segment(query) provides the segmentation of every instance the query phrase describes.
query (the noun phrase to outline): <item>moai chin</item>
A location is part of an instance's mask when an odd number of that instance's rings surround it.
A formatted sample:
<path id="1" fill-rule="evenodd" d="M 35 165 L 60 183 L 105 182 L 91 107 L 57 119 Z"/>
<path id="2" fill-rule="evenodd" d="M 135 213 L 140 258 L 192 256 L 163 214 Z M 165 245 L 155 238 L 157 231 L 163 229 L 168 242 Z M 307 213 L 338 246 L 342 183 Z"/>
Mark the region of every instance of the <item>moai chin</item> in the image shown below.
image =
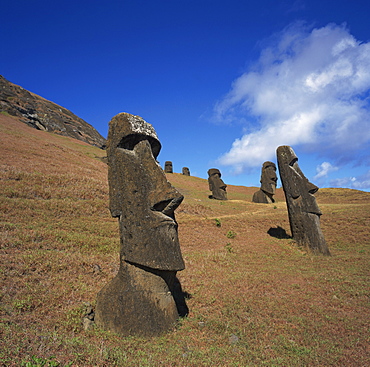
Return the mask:
<path id="1" fill-rule="evenodd" d="M 227 200 L 227 194 L 226 189 L 227 185 L 225 184 L 221 178 L 221 174 L 219 170 L 214 168 L 208 170 L 208 172 L 209 178 L 208 176 L 209 189 L 212 193 L 213 194 L 208 197 L 212 199 L 223 200 Z"/>
<path id="2" fill-rule="evenodd" d="M 110 121 L 107 146 L 109 193 L 110 202 L 109 207 L 112 216 L 118 219 L 120 234 L 120 266 L 117 276 L 98 293 L 95 316 L 96 325 L 124 336 L 131 335 L 151 336 L 160 334 L 171 329 L 180 316 L 188 314 L 180 284 L 176 276 L 176 272 L 184 269 L 184 262 L 181 254 L 174 212 L 184 198 L 167 180 L 163 171 L 156 160 L 161 147 L 154 128 L 140 117 L 121 112 Z"/>
<path id="3" fill-rule="evenodd" d="M 256 203 L 274 203 L 275 201 L 273 197 L 276 191 L 277 178 L 276 171 L 276 165 L 272 162 L 267 161 L 263 163 L 260 182 L 261 184 L 260 190 L 254 193 L 252 201 Z"/>
<path id="4" fill-rule="evenodd" d="M 173 173 L 173 165 L 171 161 L 166 161 L 165 163 L 165 167 L 164 169 L 165 173 Z"/>
<path id="5" fill-rule="evenodd" d="M 182 174 L 188 176 L 190 176 L 190 171 L 188 167 L 183 167 L 182 170 Z"/>
<path id="6" fill-rule="evenodd" d="M 322 214 L 317 204 L 314 194 L 318 191 L 318 187 L 310 182 L 305 176 L 298 165 L 298 159 L 293 149 L 289 146 L 281 146 L 277 148 L 277 159 L 280 176 L 286 200 L 291 231 L 293 239 L 301 246 L 316 254 L 331 255 L 320 227 L 320 217 Z"/>

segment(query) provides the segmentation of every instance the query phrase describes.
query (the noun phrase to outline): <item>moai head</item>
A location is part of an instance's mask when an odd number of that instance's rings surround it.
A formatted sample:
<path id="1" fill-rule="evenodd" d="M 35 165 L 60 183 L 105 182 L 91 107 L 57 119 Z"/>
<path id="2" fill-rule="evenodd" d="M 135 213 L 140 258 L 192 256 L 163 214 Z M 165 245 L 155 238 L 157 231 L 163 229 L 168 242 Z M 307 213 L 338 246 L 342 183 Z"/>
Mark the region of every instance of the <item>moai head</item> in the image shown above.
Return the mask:
<path id="1" fill-rule="evenodd" d="M 254 193 L 252 201 L 256 203 L 271 203 L 275 202 L 273 196 L 276 191 L 276 184 L 277 180 L 276 171 L 276 165 L 272 162 L 267 161 L 263 163 L 262 167 L 261 178 L 260 180 L 261 184 L 260 190 Z"/>
<path id="2" fill-rule="evenodd" d="M 217 169 L 213 168 L 208 170 L 208 175 L 209 175 L 208 179 L 209 187 L 210 191 L 212 191 L 212 195 L 208 197 L 213 199 L 222 200 L 227 200 L 227 196 L 226 189 L 227 185 L 222 181 L 220 171 Z"/>
<path id="3" fill-rule="evenodd" d="M 190 171 L 188 167 L 183 167 L 182 170 L 182 174 L 188 176 L 190 176 Z"/>
<path id="4" fill-rule="evenodd" d="M 275 195 L 277 182 L 276 167 L 276 165 L 272 162 L 268 161 L 263 163 L 260 183 L 261 181 L 261 190 L 268 194 L 273 195 Z"/>
<path id="5" fill-rule="evenodd" d="M 291 230 L 293 238 L 298 244 L 303 246 L 315 253 L 320 253 L 326 255 L 330 255 L 330 253 L 320 227 L 320 220 L 321 212 L 317 204 L 314 194 L 318 191 L 318 187 L 313 184 L 305 177 L 298 164 L 298 159 L 293 149 L 289 146 L 280 146 L 277 150 L 277 158 L 280 176 L 286 199 Z"/>
<path id="6" fill-rule="evenodd" d="M 166 161 L 165 164 L 165 170 L 164 168 L 165 173 L 173 173 L 173 166 L 171 161 Z"/>
<path id="7" fill-rule="evenodd" d="M 161 148 L 154 128 L 140 117 L 125 113 L 120 113 L 111 120 L 109 127 L 107 155 L 108 159 L 108 173 L 110 197 L 110 210 L 113 217 L 118 217 L 121 237 L 121 260 L 155 269 L 175 271 L 185 269 L 180 249 L 174 212 L 183 200 L 183 196 L 168 182 L 163 171 L 156 160 Z"/>

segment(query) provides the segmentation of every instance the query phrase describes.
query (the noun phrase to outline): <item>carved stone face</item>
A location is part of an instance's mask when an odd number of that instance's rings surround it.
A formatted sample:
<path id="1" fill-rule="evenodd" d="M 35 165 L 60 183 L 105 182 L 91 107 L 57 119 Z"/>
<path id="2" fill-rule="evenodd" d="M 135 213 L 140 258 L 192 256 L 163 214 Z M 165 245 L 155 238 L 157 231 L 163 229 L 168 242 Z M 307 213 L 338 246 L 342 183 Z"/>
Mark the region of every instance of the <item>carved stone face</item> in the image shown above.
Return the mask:
<path id="1" fill-rule="evenodd" d="M 167 173 L 173 173 L 173 166 L 171 161 L 166 161 L 165 163 L 165 167 L 164 171 Z"/>
<path id="2" fill-rule="evenodd" d="M 260 183 L 261 181 L 261 190 L 271 195 L 275 195 L 276 189 L 277 180 L 276 169 L 276 165 L 272 162 L 267 161 L 263 163 L 261 177 Z"/>
<path id="3" fill-rule="evenodd" d="M 291 229 L 293 238 L 299 243 L 308 247 L 315 252 L 327 255 L 330 254 L 323 235 L 320 228 L 320 220 L 321 212 L 317 204 L 314 194 L 318 191 L 318 187 L 310 182 L 305 176 L 298 165 L 298 159 L 293 149 L 289 146 L 280 146 L 277 150 L 277 156 L 279 171 L 286 199 Z"/>
<path id="4" fill-rule="evenodd" d="M 292 148 L 288 146 L 280 146 L 277 151 L 279 170 L 282 182 L 287 199 L 293 205 L 300 208 L 302 212 L 320 215 L 322 214 L 317 204 L 314 194 L 318 191 L 318 187 L 310 182 L 305 176 L 298 165 L 298 159 Z"/>
<path id="5" fill-rule="evenodd" d="M 109 169 L 110 209 L 112 216 L 119 219 L 121 242 L 121 256 L 122 260 L 156 269 L 177 271 L 185 268 L 180 249 L 174 212 L 183 199 L 182 195 L 168 182 L 163 171 L 156 160 L 161 147 L 153 127 L 138 116 L 122 113 L 113 118 L 110 123 L 107 152 Z"/>
<path id="6" fill-rule="evenodd" d="M 190 171 L 188 167 L 183 167 L 182 170 L 182 174 L 188 176 L 190 176 Z"/>
<path id="7" fill-rule="evenodd" d="M 212 198 L 220 200 L 227 200 L 226 188 L 227 186 L 223 181 L 221 178 L 221 174 L 219 170 L 217 169 L 209 169 L 208 172 L 209 178 L 208 176 L 209 188 L 211 192 L 212 190 Z"/>

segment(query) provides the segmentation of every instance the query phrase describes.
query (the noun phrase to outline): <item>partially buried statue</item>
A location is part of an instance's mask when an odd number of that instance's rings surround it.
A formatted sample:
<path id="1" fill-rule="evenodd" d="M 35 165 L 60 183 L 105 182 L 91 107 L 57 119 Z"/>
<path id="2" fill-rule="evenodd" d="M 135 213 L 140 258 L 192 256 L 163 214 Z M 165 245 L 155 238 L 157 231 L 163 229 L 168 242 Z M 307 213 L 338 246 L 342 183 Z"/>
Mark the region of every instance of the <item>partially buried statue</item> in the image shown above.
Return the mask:
<path id="1" fill-rule="evenodd" d="M 285 194 L 291 231 L 293 239 L 301 246 L 316 254 L 331 255 L 320 227 L 320 217 L 322 214 L 317 204 L 314 194 L 318 191 L 318 187 L 313 184 L 305 177 L 298 164 L 298 159 L 293 149 L 289 146 L 281 146 L 277 148 L 277 158 L 280 176 L 283 188 Z"/>
<path id="2" fill-rule="evenodd" d="M 226 185 L 221 178 L 221 174 L 219 170 L 214 168 L 208 170 L 208 174 L 209 176 L 208 178 L 209 188 L 212 193 L 213 194 L 208 197 L 212 199 L 223 200 L 227 200 Z"/>
<path id="3" fill-rule="evenodd" d="M 188 176 L 190 176 L 190 171 L 188 167 L 183 167 L 182 170 L 182 174 Z"/>
<path id="4" fill-rule="evenodd" d="M 273 197 L 276 191 L 277 178 L 276 171 L 276 165 L 272 162 L 267 161 L 263 163 L 260 182 L 261 184 L 260 190 L 254 193 L 252 201 L 256 203 L 274 203 L 275 201 Z"/>
<path id="5" fill-rule="evenodd" d="M 166 160 L 165 165 L 164 171 L 167 173 L 173 173 L 173 165 L 171 161 L 167 161 Z"/>
<path id="6" fill-rule="evenodd" d="M 141 335 L 145 336 L 158 335 L 172 328 L 180 316 L 185 316 L 188 311 L 176 272 L 184 269 L 184 262 L 181 254 L 174 212 L 183 200 L 183 196 L 168 182 L 163 171 L 156 160 L 161 147 L 154 128 L 140 117 L 125 113 L 120 113 L 111 120 L 109 126 L 107 154 L 110 203 L 109 207 L 112 216 L 118 218 L 121 244 L 120 255 L 120 267 L 117 275 L 98 293 L 96 306 L 95 321 L 98 326 L 125 336 L 130 335 Z"/>

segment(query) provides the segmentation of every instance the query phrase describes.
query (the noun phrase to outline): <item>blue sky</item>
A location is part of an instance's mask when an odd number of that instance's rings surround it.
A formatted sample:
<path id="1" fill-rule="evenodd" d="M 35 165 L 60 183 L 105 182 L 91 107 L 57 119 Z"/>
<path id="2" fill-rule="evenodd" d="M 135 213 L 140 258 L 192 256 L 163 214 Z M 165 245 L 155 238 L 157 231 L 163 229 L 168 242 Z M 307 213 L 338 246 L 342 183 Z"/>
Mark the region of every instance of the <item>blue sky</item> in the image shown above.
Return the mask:
<path id="1" fill-rule="evenodd" d="M 73 1 L 16 0 L 2 3 L 1 10 L 0 35 L 1 39 L 0 74 L 10 81 L 67 108 L 92 125 L 106 138 L 109 119 L 121 112 L 128 112 L 142 117 L 154 126 L 162 144 L 162 150 L 158 158 L 163 168 L 165 160 L 173 161 L 174 172 L 181 172 L 183 166 L 189 167 L 192 175 L 206 178 L 208 168 L 219 168 L 226 184 L 259 186 L 261 164 L 268 159 L 276 162 L 275 149 L 280 145 L 291 145 L 298 156 L 301 169 L 309 179 L 320 187 L 345 187 L 370 191 L 370 109 L 369 102 L 370 80 L 370 2 L 363 0 L 299 0 L 295 1 L 261 0 L 189 0 Z"/>

